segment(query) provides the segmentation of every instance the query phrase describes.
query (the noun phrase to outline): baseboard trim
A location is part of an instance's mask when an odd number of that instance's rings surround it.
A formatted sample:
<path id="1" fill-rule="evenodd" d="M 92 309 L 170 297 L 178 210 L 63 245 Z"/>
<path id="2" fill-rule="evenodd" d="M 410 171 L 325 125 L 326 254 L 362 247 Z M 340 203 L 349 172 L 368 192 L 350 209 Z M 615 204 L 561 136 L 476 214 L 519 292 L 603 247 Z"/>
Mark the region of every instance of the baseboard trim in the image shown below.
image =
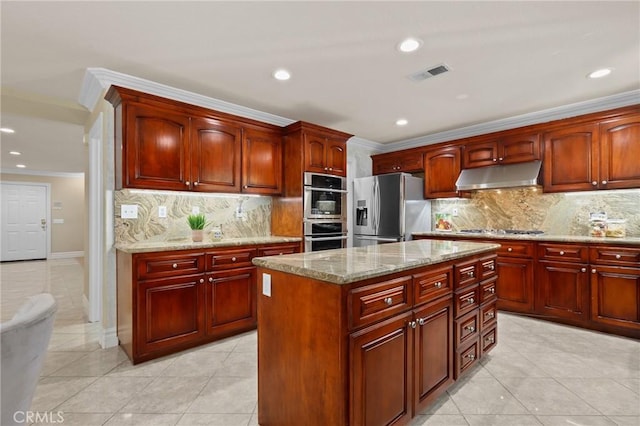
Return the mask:
<path id="1" fill-rule="evenodd" d="M 48 258 L 51 259 L 60 259 L 69 258 L 84 257 L 84 251 L 73 251 L 69 252 L 51 252 Z"/>
<path id="2" fill-rule="evenodd" d="M 100 346 L 105 349 L 118 346 L 119 342 L 118 341 L 116 327 L 112 327 L 108 329 L 102 328 L 99 339 Z"/>

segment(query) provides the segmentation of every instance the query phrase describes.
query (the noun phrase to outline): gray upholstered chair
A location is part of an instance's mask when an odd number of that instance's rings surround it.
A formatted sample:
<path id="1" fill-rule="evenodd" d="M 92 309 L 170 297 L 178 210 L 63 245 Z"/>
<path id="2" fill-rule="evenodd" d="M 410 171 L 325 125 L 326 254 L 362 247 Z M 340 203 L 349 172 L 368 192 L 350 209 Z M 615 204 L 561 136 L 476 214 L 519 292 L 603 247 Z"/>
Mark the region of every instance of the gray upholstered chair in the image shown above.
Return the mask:
<path id="1" fill-rule="evenodd" d="M 1 357 L 0 361 L 1 371 L 1 417 L 0 422 L 1 426 L 18 424 L 25 419 L 22 412 L 29 411 L 42 368 L 53 327 L 54 317 L 57 307 L 55 300 L 51 294 L 43 293 L 32 297 L 22 305 L 12 319 L 0 325 L 1 344 Z"/>

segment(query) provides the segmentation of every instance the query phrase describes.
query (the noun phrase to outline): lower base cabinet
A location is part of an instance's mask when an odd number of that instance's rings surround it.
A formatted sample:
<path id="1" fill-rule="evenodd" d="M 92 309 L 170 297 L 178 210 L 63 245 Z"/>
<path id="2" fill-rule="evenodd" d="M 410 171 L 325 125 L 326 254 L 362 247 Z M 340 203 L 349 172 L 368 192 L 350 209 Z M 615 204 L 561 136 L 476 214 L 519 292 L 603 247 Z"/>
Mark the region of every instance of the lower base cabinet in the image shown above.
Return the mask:
<path id="1" fill-rule="evenodd" d="M 498 308 L 518 312 L 528 312 L 534 310 L 534 260 L 525 258 L 516 258 L 504 256 L 499 256 L 497 260 L 498 276 L 497 292 L 498 302 Z"/>
<path id="2" fill-rule="evenodd" d="M 592 264 L 590 273 L 591 277 L 591 320 L 604 326 L 623 327 L 635 331 L 640 338 L 640 268 L 632 268 Z"/>
<path id="3" fill-rule="evenodd" d="M 234 333 L 242 329 L 250 329 L 255 327 L 257 318 L 256 301 L 256 290 L 255 267 L 245 267 L 217 273 L 210 274 L 207 279 L 206 290 L 206 304 L 208 308 L 206 317 L 207 323 L 206 330 L 207 334 L 222 337 Z"/>
<path id="4" fill-rule="evenodd" d="M 537 303 L 536 309 L 541 315 L 555 317 L 580 322 L 589 320 L 589 276 L 586 264 L 540 261 L 538 270 Z"/>

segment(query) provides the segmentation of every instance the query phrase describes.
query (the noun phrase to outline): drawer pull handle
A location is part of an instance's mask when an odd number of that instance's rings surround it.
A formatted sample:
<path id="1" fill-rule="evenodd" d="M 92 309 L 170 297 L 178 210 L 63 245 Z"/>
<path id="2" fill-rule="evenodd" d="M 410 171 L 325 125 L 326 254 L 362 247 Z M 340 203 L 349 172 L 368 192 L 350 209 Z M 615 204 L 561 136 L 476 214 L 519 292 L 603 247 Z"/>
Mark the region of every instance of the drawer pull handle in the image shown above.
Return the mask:
<path id="1" fill-rule="evenodd" d="M 621 259 L 621 255 L 620 254 L 616 254 L 615 258 L 617 259 Z"/>
<path id="2" fill-rule="evenodd" d="M 415 329 L 417 325 L 416 321 L 410 321 L 408 324 L 409 327 Z"/>
<path id="3" fill-rule="evenodd" d="M 496 317 L 495 316 L 495 313 L 493 312 L 487 312 L 485 315 L 485 317 L 492 318 Z"/>
<path id="4" fill-rule="evenodd" d="M 581 268 L 581 272 L 586 272 L 586 268 Z"/>
<path id="5" fill-rule="evenodd" d="M 388 298 L 384 298 L 384 303 L 388 306 L 392 305 L 393 301 L 391 297 L 386 297 Z"/>
<path id="6" fill-rule="evenodd" d="M 204 278 L 201 278 L 199 281 L 199 283 L 202 283 L 200 284 L 204 283 L 205 279 L 204 281 Z"/>
<path id="7" fill-rule="evenodd" d="M 510 252 L 514 251 L 513 250 L 513 248 L 512 247 L 508 247 L 507 251 Z"/>
<path id="8" fill-rule="evenodd" d="M 436 288 L 440 288 L 442 287 L 442 283 L 440 282 L 436 282 L 435 285 Z"/>
<path id="9" fill-rule="evenodd" d="M 564 251 L 560 251 L 559 253 L 561 256 L 565 254 L 565 252 Z"/>
<path id="10" fill-rule="evenodd" d="M 473 297 L 469 298 L 467 300 L 468 303 L 473 304 L 475 301 Z"/>
<path id="11" fill-rule="evenodd" d="M 494 343 L 495 341 L 496 340 L 492 337 L 489 337 L 485 339 L 485 343 Z"/>
<path id="12" fill-rule="evenodd" d="M 475 354 L 468 354 L 463 357 L 470 359 L 468 360 L 474 360 L 475 358 Z"/>
<path id="13" fill-rule="evenodd" d="M 177 269 L 178 266 L 175 262 L 173 265 L 172 263 L 172 268 L 175 269 Z"/>
<path id="14" fill-rule="evenodd" d="M 492 294 L 495 294 L 495 287 L 492 287 L 488 289 L 488 292 Z"/>
<path id="15" fill-rule="evenodd" d="M 475 327 L 473 326 L 466 326 L 465 329 L 472 333 L 475 331 Z"/>
<path id="16" fill-rule="evenodd" d="M 235 256 L 231 258 L 232 262 L 236 262 L 237 258 Z"/>
<path id="17" fill-rule="evenodd" d="M 474 276 L 474 272 L 472 271 L 468 271 L 470 272 L 467 272 L 468 277 L 473 278 Z"/>

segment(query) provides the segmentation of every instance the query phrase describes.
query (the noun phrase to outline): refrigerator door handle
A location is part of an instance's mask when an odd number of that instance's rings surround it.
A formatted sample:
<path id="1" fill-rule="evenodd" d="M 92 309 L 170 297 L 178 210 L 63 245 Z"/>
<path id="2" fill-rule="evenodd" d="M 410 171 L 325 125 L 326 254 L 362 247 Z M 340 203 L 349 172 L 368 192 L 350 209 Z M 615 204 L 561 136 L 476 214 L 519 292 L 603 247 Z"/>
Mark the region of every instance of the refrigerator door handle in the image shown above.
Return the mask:
<path id="1" fill-rule="evenodd" d="M 391 238 L 379 237 L 369 236 L 371 237 L 365 236 L 354 236 L 354 238 L 359 240 L 374 241 L 393 242 L 397 242 L 402 241 L 402 238 Z"/>

